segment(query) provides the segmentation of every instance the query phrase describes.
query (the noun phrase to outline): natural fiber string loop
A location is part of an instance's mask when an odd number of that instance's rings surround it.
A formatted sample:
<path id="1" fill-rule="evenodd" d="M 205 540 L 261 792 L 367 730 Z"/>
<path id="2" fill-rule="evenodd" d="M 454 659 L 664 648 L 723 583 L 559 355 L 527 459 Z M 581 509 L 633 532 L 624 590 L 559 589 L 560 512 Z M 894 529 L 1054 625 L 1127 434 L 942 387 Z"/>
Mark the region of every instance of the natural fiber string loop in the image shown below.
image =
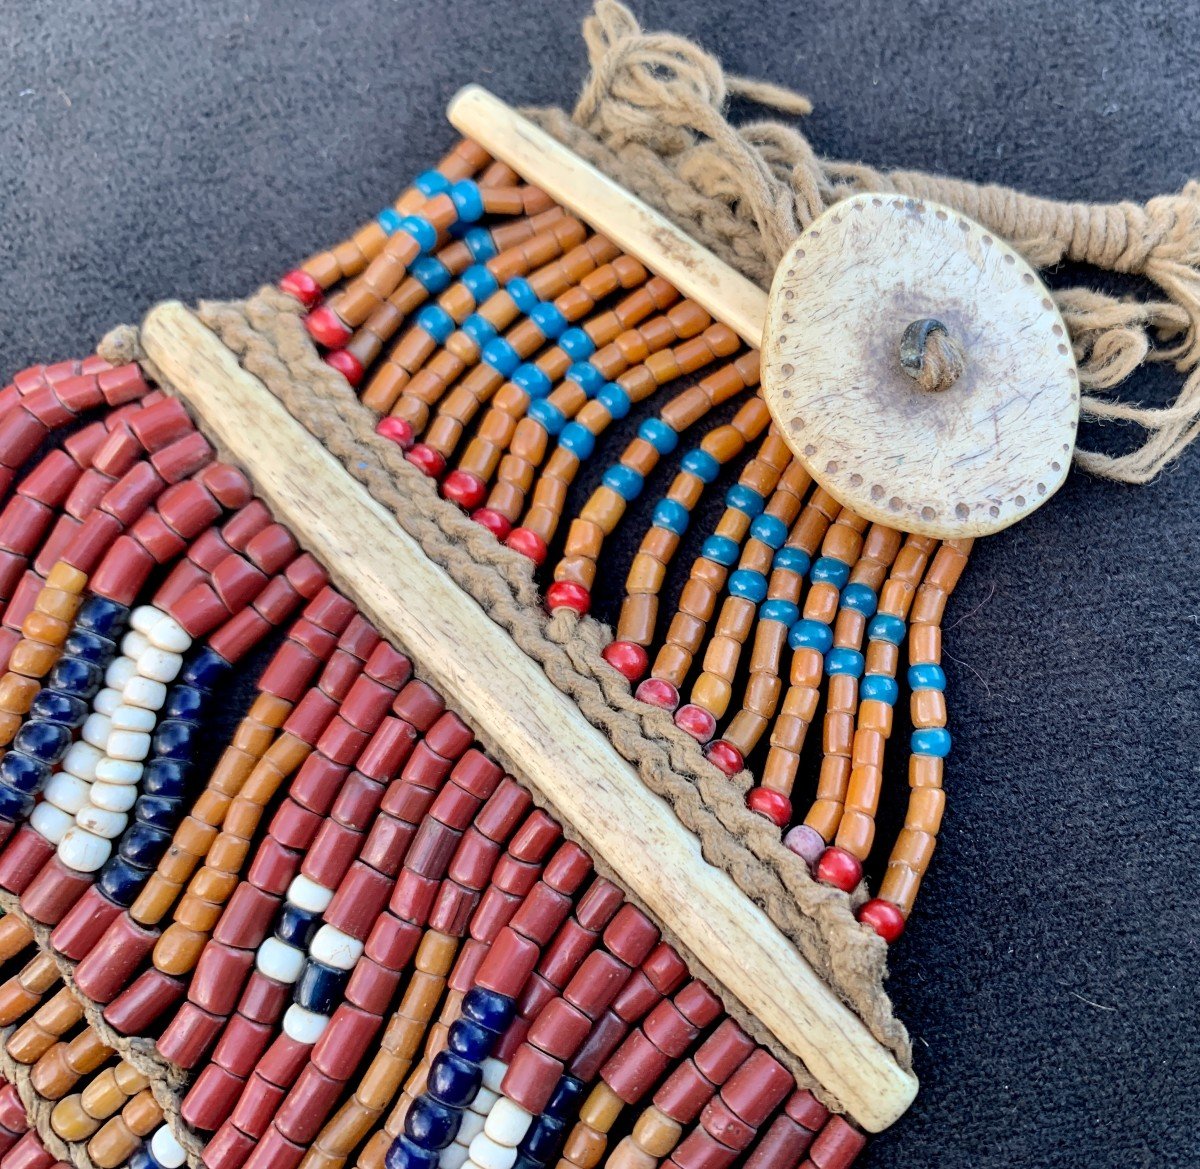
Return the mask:
<path id="1" fill-rule="evenodd" d="M 1121 457 L 1077 449 L 1076 460 L 1085 469 L 1108 478 L 1138 483 L 1150 480 L 1200 433 L 1200 184 L 1190 182 L 1179 194 L 1109 205 L 1047 200 L 1007 188 L 908 171 L 882 172 L 868 166 L 821 159 L 796 127 L 766 120 L 734 128 L 723 112 L 732 95 L 796 116 L 810 111 L 809 100 L 782 87 L 725 75 L 716 60 L 684 37 L 642 31 L 632 14 L 616 0 L 601 0 L 583 28 L 592 70 L 570 120 L 557 110 L 530 111 L 547 129 L 658 208 L 747 275 L 766 287 L 777 263 L 797 233 L 830 204 L 858 192 L 890 192 L 949 204 L 1008 240 L 1035 266 L 1046 269 L 1065 261 L 1147 279 L 1166 299 L 1135 302 L 1080 288 L 1057 293 L 1073 339 L 1084 388 L 1082 411 L 1094 419 L 1133 422 L 1147 432 L 1143 444 Z M 1172 361 L 1185 377 L 1175 401 L 1163 409 L 1116 402 L 1103 396 L 1145 361 Z"/>

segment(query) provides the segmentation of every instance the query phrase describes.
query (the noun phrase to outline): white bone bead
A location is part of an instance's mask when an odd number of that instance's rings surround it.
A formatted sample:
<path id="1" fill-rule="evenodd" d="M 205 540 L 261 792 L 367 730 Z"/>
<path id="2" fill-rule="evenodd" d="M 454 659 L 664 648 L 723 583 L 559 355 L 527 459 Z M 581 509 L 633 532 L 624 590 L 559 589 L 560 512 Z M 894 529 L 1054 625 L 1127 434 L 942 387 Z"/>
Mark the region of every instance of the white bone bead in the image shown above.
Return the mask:
<path id="1" fill-rule="evenodd" d="M 455 1140 L 465 1147 L 469 1146 L 471 1141 L 484 1130 L 485 1116 L 475 1112 L 473 1105 L 465 1109 Z"/>
<path id="2" fill-rule="evenodd" d="M 30 816 L 30 826 L 51 844 L 59 844 L 66 832 L 75 825 L 74 816 L 65 812 L 48 801 L 42 801 L 35 806 Z"/>
<path id="3" fill-rule="evenodd" d="M 466 1146 L 453 1142 L 442 1150 L 439 1156 L 439 1169 L 463 1169 L 469 1156 Z"/>
<path id="4" fill-rule="evenodd" d="M 65 771 L 61 771 L 52 775 L 43 788 L 46 799 L 66 813 L 73 815 L 88 803 L 91 784 Z"/>
<path id="5" fill-rule="evenodd" d="M 497 1092 L 484 1086 L 481 1086 L 470 1106 L 471 1109 L 477 1111 L 481 1118 L 485 1118 L 498 1097 Z"/>
<path id="6" fill-rule="evenodd" d="M 135 607 L 131 612 L 129 622 L 131 629 L 148 636 L 151 630 L 161 619 L 165 615 L 163 611 L 155 606 L 147 604 Z"/>
<path id="7" fill-rule="evenodd" d="M 176 620 L 167 614 L 163 614 L 155 625 L 147 633 L 152 646 L 171 653 L 181 654 L 187 651 L 192 644 L 190 636 Z"/>
<path id="8" fill-rule="evenodd" d="M 124 813 L 112 811 L 88 804 L 76 814 L 76 823 L 82 828 L 95 835 L 109 840 L 114 839 L 124 831 L 128 823 L 128 817 Z"/>
<path id="9" fill-rule="evenodd" d="M 95 807 L 113 812 L 126 813 L 132 808 L 138 797 L 138 791 L 135 784 L 116 784 L 104 782 L 97 782 L 91 785 L 88 798 Z"/>
<path id="10" fill-rule="evenodd" d="M 488 1057 L 482 1062 L 482 1086 L 498 1094 L 501 1090 L 501 1084 L 507 1069 L 507 1064 L 493 1057 Z"/>
<path id="11" fill-rule="evenodd" d="M 328 1017 L 309 1011 L 293 1003 L 286 1011 L 283 1020 L 283 1031 L 290 1038 L 304 1044 L 314 1044 L 323 1032 L 329 1021 Z"/>
<path id="12" fill-rule="evenodd" d="M 300 909 L 316 913 L 323 913 L 333 899 L 333 892 L 316 883 L 302 874 L 298 874 L 293 880 L 287 891 L 286 898 Z"/>
<path id="13" fill-rule="evenodd" d="M 68 867 L 78 872 L 95 872 L 103 866 L 111 854 L 112 848 L 110 840 L 95 835 L 77 825 L 67 830 L 58 845 L 58 857 Z"/>
<path id="14" fill-rule="evenodd" d="M 469 1147 L 470 1158 L 482 1169 L 512 1169 L 517 1157 L 516 1149 L 500 1145 L 494 1141 L 485 1133 L 481 1133 L 471 1143 Z"/>
<path id="15" fill-rule="evenodd" d="M 63 759 L 62 765 L 64 770 L 81 779 L 89 782 L 97 778 L 97 768 L 104 755 L 100 749 L 84 741 L 76 741 L 68 749 Z"/>
<path id="16" fill-rule="evenodd" d="M 497 1101 L 488 1114 L 483 1131 L 497 1144 L 506 1147 L 516 1148 L 524 1137 L 529 1128 L 533 1118 L 531 1114 L 510 1099 L 502 1096 Z"/>
<path id="17" fill-rule="evenodd" d="M 157 720 L 154 712 L 145 708 L 122 703 L 109 715 L 113 729 L 118 730 L 148 733 L 153 730 Z"/>
<path id="18" fill-rule="evenodd" d="M 327 924 L 321 926 L 314 936 L 310 945 L 310 954 L 315 960 L 341 970 L 351 970 L 363 952 L 364 946 L 362 942 Z"/>
<path id="19" fill-rule="evenodd" d="M 107 668 L 105 675 L 105 682 L 107 686 L 122 692 L 129 680 L 136 675 L 136 663 L 129 657 L 123 655 L 115 658 Z"/>
<path id="20" fill-rule="evenodd" d="M 137 658 L 137 668 L 140 675 L 162 683 L 173 682 L 182 667 L 183 659 L 179 653 L 174 653 L 152 646 L 148 646 Z"/>
<path id="21" fill-rule="evenodd" d="M 137 762 L 145 759 L 149 753 L 151 740 L 149 734 L 131 731 L 113 730 L 108 737 L 107 753 L 111 758 Z"/>
<path id="22" fill-rule="evenodd" d="M 160 710 L 166 700 L 166 686 L 161 682 L 134 672 L 125 684 L 122 691 L 122 698 L 125 703 L 145 708 L 154 711 Z"/>
<path id="23" fill-rule="evenodd" d="M 260 944 L 255 959 L 258 970 L 265 976 L 285 984 L 295 984 L 304 968 L 305 956 L 302 951 L 274 937 L 270 937 Z"/>
<path id="24" fill-rule="evenodd" d="M 185 1151 L 166 1125 L 162 1125 L 154 1134 L 150 1142 L 152 1155 L 156 1163 L 164 1169 L 179 1169 L 186 1164 L 187 1159 Z"/>
<path id="25" fill-rule="evenodd" d="M 140 781 L 144 769 L 142 763 L 105 756 L 97 762 L 95 769 L 95 780 L 101 783 L 115 785 L 135 785 Z"/>
<path id="26" fill-rule="evenodd" d="M 122 702 L 120 691 L 110 687 L 105 687 L 100 690 L 92 701 L 92 709 L 97 712 L 110 717 L 120 706 Z"/>
<path id="27" fill-rule="evenodd" d="M 121 642 L 121 651 L 124 656 L 136 661 L 144 651 L 150 647 L 149 639 L 142 633 L 132 629 L 124 637 Z"/>
<path id="28" fill-rule="evenodd" d="M 106 748 L 108 739 L 111 732 L 111 722 L 106 716 L 96 713 L 91 713 L 84 722 L 81 734 L 84 741 L 101 750 Z"/>

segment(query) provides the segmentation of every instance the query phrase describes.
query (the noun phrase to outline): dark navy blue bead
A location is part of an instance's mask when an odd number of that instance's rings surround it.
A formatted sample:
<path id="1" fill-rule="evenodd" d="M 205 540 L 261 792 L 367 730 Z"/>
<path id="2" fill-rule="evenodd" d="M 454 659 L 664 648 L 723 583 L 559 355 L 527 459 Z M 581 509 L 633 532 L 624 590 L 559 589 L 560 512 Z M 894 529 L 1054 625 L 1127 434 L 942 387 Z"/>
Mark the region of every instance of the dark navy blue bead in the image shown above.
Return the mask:
<path id="1" fill-rule="evenodd" d="M 127 1163 L 128 1169 L 162 1169 L 151 1154 L 148 1143 L 140 1148 L 132 1155 Z"/>
<path id="2" fill-rule="evenodd" d="M 519 1150 L 517 1156 L 512 1165 L 511 1169 L 543 1169 L 547 1162 L 525 1153 Z"/>
<path id="3" fill-rule="evenodd" d="M 35 802 L 33 796 L 16 790 L 4 783 L 0 783 L 0 820 L 11 823 L 28 816 L 32 810 Z"/>
<path id="4" fill-rule="evenodd" d="M 219 683 L 226 672 L 231 668 L 229 663 L 209 647 L 203 647 L 184 667 L 178 681 L 208 693 Z"/>
<path id="5" fill-rule="evenodd" d="M 394 1141 L 388 1149 L 384 1159 L 385 1169 L 437 1169 L 440 1154 L 434 1150 L 423 1149 L 402 1135 Z"/>
<path id="6" fill-rule="evenodd" d="M 473 1062 L 480 1062 L 488 1056 L 495 1041 L 495 1035 L 480 1024 L 470 1019 L 460 1018 L 451 1025 L 448 1036 L 448 1046 L 451 1051 Z"/>
<path id="7" fill-rule="evenodd" d="M 564 1120 L 545 1115 L 538 1118 L 527 1132 L 520 1146 L 520 1152 L 539 1165 L 547 1164 L 558 1151 L 565 1127 Z"/>
<path id="8" fill-rule="evenodd" d="M 68 657 L 64 656 L 54 665 L 47 679 L 47 687 L 69 695 L 90 699 L 99 688 L 103 675 L 100 666 L 76 657 Z"/>
<path id="9" fill-rule="evenodd" d="M 50 764 L 59 763 L 72 741 L 72 734 L 69 728 L 58 723 L 34 720 L 26 722 L 17 733 L 13 741 L 13 748 L 37 760 Z"/>
<path id="10" fill-rule="evenodd" d="M 499 1033 L 506 1028 L 513 1018 L 515 1008 L 514 999 L 477 985 L 468 992 L 463 1001 L 463 1013 L 492 1032 Z"/>
<path id="11" fill-rule="evenodd" d="M 586 1087 L 584 1082 L 575 1076 L 565 1075 L 559 1081 L 544 1111 L 544 1115 L 561 1119 L 572 1116 L 583 1095 Z"/>
<path id="12" fill-rule="evenodd" d="M 84 629 L 74 628 L 64 641 L 63 648 L 64 657 L 78 658 L 84 661 L 100 664 L 106 663 L 115 655 L 116 645 L 112 640 Z"/>
<path id="13" fill-rule="evenodd" d="M 149 868 L 157 864 L 165 852 L 171 834 L 169 829 L 162 829 L 135 821 L 122 835 L 118 848 L 118 854 L 129 862 L 140 867 Z"/>
<path id="14" fill-rule="evenodd" d="M 186 777 L 189 766 L 188 762 L 160 757 L 152 759 L 147 763 L 143 774 L 142 789 L 145 794 L 174 799 L 180 798 L 186 794 Z"/>
<path id="15" fill-rule="evenodd" d="M 143 795 L 136 801 L 133 811 L 134 821 L 156 828 L 172 829 L 177 817 L 181 801 L 160 796 Z"/>
<path id="16" fill-rule="evenodd" d="M 94 595 L 85 600 L 78 611 L 74 625 L 115 641 L 126 623 L 130 611 L 128 607 L 112 600 Z"/>
<path id="17" fill-rule="evenodd" d="M 462 1119 L 462 1111 L 443 1104 L 428 1095 L 421 1095 L 409 1108 L 404 1121 L 405 1134 L 416 1144 L 424 1149 L 439 1150 L 450 1144 L 457 1133 Z"/>
<path id="18" fill-rule="evenodd" d="M 325 965 L 310 958 L 306 963 L 296 987 L 295 1002 L 305 1009 L 318 1014 L 329 1015 L 341 1001 L 351 972 Z"/>
<path id="19" fill-rule="evenodd" d="M 160 723 L 152 737 L 151 750 L 156 756 L 177 759 L 186 759 L 190 757 L 194 735 L 197 731 L 197 724 L 178 720 L 171 720 Z"/>
<path id="20" fill-rule="evenodd" d="M 279 916 L 275 929 L 275 935 L 279 940 L 302 950 L 307 950 L 310 943 L 321 923 L 321 915 L 300 908 L 289 902 L 285 902 Z"/>
<path id="21" fill-rule="evenodd" d="M 127 908 L 132 905 L 150 874 L 150 869 L 132 865 L 119 855 L 110 858 L 101 871 L 97 883 L 102 894 L 113 903 L 123 908 Z"/>
<path id="22" fill-rule="evenodd" d="M 43 687 L 35 696 L 30 706 L 29 713 L 31 718 L 58 723 L 74 728 L 81 726 L 85 720 L 89 711 L 89 705 L 79 698 L 52 690 Z"/>
<path id="23" fill-rule="evenodd" d="M 17 791 L 29 794 L 39 791 L 52 772 L 50 765 L 17 751 L 8 751 L 0 761 L 0 781 Z"/>
<path id="24" fill-rule="evenodd" d="M 191 722 L 198 721 L 204 705 L 205 694 L 193 685 L 177 684 L 170 688 L 159 716 L 162 720 L 175 719 Z"/>
<path id="25" fill-rule="evenodd" d="M 427 1088 L 429 1094 L 442 1103 L 455 1108 L 464 1108 L 475 1098 L 482 1081 L 482 1070 L 479 1065 L 445 1049 L 435 1057 L 430 1067 Z"/>

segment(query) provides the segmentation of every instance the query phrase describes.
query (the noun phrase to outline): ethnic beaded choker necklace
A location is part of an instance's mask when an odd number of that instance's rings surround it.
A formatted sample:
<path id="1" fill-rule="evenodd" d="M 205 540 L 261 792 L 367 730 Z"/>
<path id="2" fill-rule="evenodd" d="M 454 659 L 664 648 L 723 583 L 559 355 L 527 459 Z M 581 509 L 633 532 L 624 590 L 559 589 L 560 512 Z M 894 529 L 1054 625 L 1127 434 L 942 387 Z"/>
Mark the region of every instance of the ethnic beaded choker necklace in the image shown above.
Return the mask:
<path id="1" fill-rule="evenodd" d="M 1159 200 L 1143 209 L 1066 208 L 948 181 L 819 163 L 795 135 L 736 136 L 689 80 L 717 67 L 687 43 L 644 37 L 623 8 L 603 3 L 591 29 L 599 73 L 611 49 L 643 93 L 701 126 L 687 157 L 632 155 L 551 113 L 531 122 L 476 87 L 458 94 L 448 116 L 465 137 L 373 220 L 242 304 L 162 305 L 84 360 L 25 369 L 0 394 L 0 774 L 0 1150 L 3 1166 L 159 1169 L 542 1169 L 844 1169 L 915 1097 L 907 1039 L 881 989 L 885 948 L 900 939 L 936 847 L 950 748 L 941 623 L 973 545 L 1049 501 L 1075 459 L 1116 479 L 1146 480 L 1196 434 L 1196 201 Z M 1186 336 L 1170 355 L 1188 378 L 1177 404 L 1157 413 L 1101 404 L 1080 389 L 1110 384 L 1113 346 L 1151 320 Z M 1064 257 L 1140 272 L 1171 299 L 1149 307 L 1047 292 L 1034 268 Z M 1143 423 L 1146 446 L 1118 459 L 1075 451 L 1080 408 Z M 737 195 L 706 197 L 686 176 L 733 157 Z M 900 825 L 878 819 L 882 795 L 907 771 Z M 612 91 L 607 125 L 646 112 Z M 1120 256 L 1099 228 L 1119 214 L 1127 220 Z"/>

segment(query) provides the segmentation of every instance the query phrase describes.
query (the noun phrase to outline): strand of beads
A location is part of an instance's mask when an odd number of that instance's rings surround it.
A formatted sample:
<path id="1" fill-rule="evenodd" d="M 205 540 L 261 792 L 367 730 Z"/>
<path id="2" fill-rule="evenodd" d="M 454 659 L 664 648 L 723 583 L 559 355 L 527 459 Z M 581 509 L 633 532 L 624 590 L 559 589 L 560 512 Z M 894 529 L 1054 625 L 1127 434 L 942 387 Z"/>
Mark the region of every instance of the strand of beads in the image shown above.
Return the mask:
<path id="1" fill-rule="evenodd" d="M 388 238 L 387 227 L 376 217 L 365 224 L 348 238 L 330 249 L 314 254 L 280 280 L 280 287 L 311 308 L 320 302 L 325 292 L 343 280 L 359 274 L 383 250 Z M 448 184 L 470 178 L 490 163 L 490 156 L 476 144 L 464 138 L 430 171 L 423 172 L 396 200 L 390 210 L 401 217 L 417 212 L 433 194 L 445 189 Z"/>
<path id="2" fill-rule="evenodd" d="M 420 310 L 370 380 L 362 396 L 364 404 L 381 413 L 391 414 L 412 378 L 456 332 L 501 286 L 557 259 L 583 242 L 588 232 L 578 219 L 559 215 L 530 236 L 509 241 L 497 229 L 490 233 L 478 228 L 463 239 L 475 262 L 464 270 L 460 278 L 441 292 L 436 301 Z M 393 432 L 402 423 L 411 426 L 418 422 L 423 426 L 427 413 L 415 408 L 410 419 L 400 408 L 402 412 L 394 415 L 399 421 L 388 426 Z"/>

